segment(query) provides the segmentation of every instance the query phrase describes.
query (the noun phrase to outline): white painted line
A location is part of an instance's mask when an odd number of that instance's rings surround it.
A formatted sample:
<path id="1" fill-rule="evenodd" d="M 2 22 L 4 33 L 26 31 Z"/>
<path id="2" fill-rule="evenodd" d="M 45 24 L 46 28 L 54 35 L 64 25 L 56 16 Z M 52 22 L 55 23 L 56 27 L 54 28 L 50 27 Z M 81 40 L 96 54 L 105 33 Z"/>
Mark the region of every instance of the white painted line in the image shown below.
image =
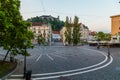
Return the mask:
<path id="1" fill-rule="evenodd" d="M 106 62 L 108 58 L 107 59 L 107 55 L 105 59 L 103 59 L 105 60 L 97 64 L 90 66 L 78 69 L 71 70 L 58 72 L 47 73 L 41 74 L 34 74 L 31 76 L 38 76 L 49 75 L 57 74 L 61 74 L 65 73 L 63 74 L 68 73 L 78 71 L 84 70 L 87 69 L 98 66 Z"/>
<path id="2" fill-rule="evenodd" d="M 111 59 L 107 64 L 106 64 L 102 66 L 95 68 L 83 71 L 79 72 L 71 73 L 61 75 L 53 76 L 46 77 L 36 78 L 31 79 L 33 80 L 39 80 L 48 79 L 59 78 L 61 76 L 71 76 L 81 74 L 86 73 L 97 70 L 101 69 L 111 64 L 113 60 L 112 56 Z"/>
<path id="3" fill-rule="evenodd" d="M 57 78 L 61 76 L 71 76 L 85 73 L 93 71 L 98 70 L 107 66 L 111 64 L 113 60 L 113 59 L 110 55 L 110 61 L 102 66 L 101 66 L 91 69 L 88 68 L 88 70 L 81 71 L 71 72 L 73 73 L 60 74 L 56 76 L 51 76 L 38 78 L 34 78 L 31 80 L 41 80 L 48 79 Z M 96 66 L 97 65 L 97 66 L 106 62 L 108 58 L 106 57 L 108 56 L 104 55 L 105 56 L 105 60 L 99 63 L 95 65 L 92 66 Z M 101 53 L 102 55 L 102 52 Z M 48 54 L 48 56 L 49 56 L 49 55 Z M 90 67 L 90 66 L 89 65 L 89 67 Z M 85 68 L 86 68 L 86 67 L 85 66 Z"/>
<path id="4" fill-rule="evenodd" d="M 4 79 L 7 80 L 26 80 L 24 79 Z"/>
<path id="5" fill-rule="evenodd" d="M 36 62 L 42 57 L 42 54 L 40 54 L 38 58 L 37 57 Z"/>
<path id="6" fill-rule="evenodd" d="M 92 51 L 96 51 L 100 53 L 105 56 L 105 59 L 101 62 L 97 64 L 90 66 L 78 69 L 70 70 L 66 71 L 54 72 L 50 73 L 38 74 L 34 74 L 31 76 L 40 76 L 47 75 L 60 74 L 73 72 L 87 69 L 98 66 L 105 63 L 107 61 L 108 57 L 102 52 L 95 50 Z M 89 48 L 88 50 L 90 50 Z"/>
<path id="7" fill-rule="evenodd" d="M 46 55 L 49 59 L 53 61 L 54 59 L 50 56 L 47 54 Z"/>
<path id="8" fill-rule="evenodd" d="M 105 56 L 105 59 L 101 62 L 97 64 L 90 66 L 78 69 L 71 70 L 65 71 L 55 72 L 49 73 L 37 74 L 32 74 L 32 76 L 37 76 L 50 75 L 58 74 L 62 74 L 65 73 L 63 74 L 68 73 L 78 71 L 79 71 L 91 68 L 104 64 L 107 60 L 108 58 L 104 53 L 96 50 L 92 50 L 95 51 L 96 51 L 100 53 L 104 56 Z M 14 76 L 23 76 L 21 75 L 11 75 Z M 89 50 L 90 50 L 90 49 L 89 48 Z M 52 59 L 53 59 L 53 58 L 52 57 Z"/>

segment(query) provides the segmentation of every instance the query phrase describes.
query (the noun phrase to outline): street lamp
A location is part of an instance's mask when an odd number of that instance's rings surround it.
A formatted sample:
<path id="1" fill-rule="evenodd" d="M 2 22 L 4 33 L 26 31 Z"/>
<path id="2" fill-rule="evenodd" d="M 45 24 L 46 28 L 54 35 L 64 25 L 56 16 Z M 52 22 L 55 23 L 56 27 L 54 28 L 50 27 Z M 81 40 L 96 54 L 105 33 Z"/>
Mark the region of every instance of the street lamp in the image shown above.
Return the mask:
<path id="1" fill-rule="evenodd" d="M 24 57 L 24 74 L 23 78 L 27 77 L 26 76 L 26 55 L 27 51 L 26 53 L 27 45 L 27 40 L 25 40 L 24 43 L 24 50 L 25 50 L 24 54 L 25 52 Z"/>
<path id="2" fill-rule="evenodd" d="M 52 29 L 51 31 L 51 27 L 50 23 L 48 23 L 49 31 L 49 44 L 51 47 L 51 36 L 52 32 L 51 34 Z"/>
<path id="3" fill-rule="evenodd" d="M 108 58 L 110 58 L 110 48 L 109 41 L 107 45 L 108 49 Z"/>

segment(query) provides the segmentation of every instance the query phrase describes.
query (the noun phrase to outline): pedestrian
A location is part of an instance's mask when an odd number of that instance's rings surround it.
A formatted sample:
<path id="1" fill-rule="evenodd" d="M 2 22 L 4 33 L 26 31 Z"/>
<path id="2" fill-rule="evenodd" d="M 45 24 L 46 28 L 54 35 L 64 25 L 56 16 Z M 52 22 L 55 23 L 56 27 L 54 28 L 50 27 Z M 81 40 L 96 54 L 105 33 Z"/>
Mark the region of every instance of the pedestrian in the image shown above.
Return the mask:
<path id="1" fill-rule="evenodd" d="M 108 43 L 108 58 L 110 58 L 110 47 Z"/>
<path id="2" fill-rule="evenodd" d="M 97 45 L 97 49 L 100 49 L 100 45 L 98 41 Z"/>

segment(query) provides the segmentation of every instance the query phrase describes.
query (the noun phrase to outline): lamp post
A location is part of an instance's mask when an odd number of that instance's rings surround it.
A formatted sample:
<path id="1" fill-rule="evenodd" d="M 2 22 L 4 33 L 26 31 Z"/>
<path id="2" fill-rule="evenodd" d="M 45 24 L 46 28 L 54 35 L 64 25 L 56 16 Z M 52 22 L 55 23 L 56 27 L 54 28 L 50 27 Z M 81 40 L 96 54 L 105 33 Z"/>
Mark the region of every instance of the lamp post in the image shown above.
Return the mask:
<path id="1" fill-rule="evenodd" d="M 24 74 L 23 78 L 27 77 L 26 76 L 26 53 L 27 41 L 25 39 L 24 44 L 24 49 L 25 51 L 24 54 L 25 52 L 24 57 Z"/>
<path id="2" fill-rule="evenodd" d="M 44 30 L 43 34 L 44 38 L 44 44 L 45 46 L 46 38 L 46 34 L 45 27 L 44 25 Z"/>
<path id="3" fill-rule="evenodd" d="M 49 44 L 51 47 L 51 36 L 52 32 L 51 34 L 52 29 L 51 31 L 51 27 L 50 23 L 48 23 L 49 31 Z"/>
<path id="4" fill-rule="evenodd" d="M 108 49 L 108 58 L 110 58 L 110 48 L 109 41 L 107 45 Z"/>

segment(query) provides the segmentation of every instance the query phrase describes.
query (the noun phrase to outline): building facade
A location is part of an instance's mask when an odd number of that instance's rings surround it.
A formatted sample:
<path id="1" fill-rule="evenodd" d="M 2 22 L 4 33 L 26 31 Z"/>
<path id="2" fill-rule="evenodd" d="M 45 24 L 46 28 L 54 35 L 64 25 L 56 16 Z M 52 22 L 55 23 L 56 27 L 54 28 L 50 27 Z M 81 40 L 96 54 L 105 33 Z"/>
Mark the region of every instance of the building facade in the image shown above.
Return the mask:
<path id="1" fill-rule="evenodd" d="M 48 24 L 44 24 L 36 22 L 34 22 L 33 24 L 32 22 L 32 26 L 29 28 L 34 34 L 34 40 L 32 41 L 36 42 L 37 40 L 37 38 L 41 33 L 43 38 L 44 37 L 47 42 L 50 38 L 51 39 L 52 32 L 51 34 L 52 31 L 51 26 Z"/>
<path id="2" fill-rule="evenodd" d="M 87 41 L 89 36 L 89 28 L 83 24 L 81 22 L 80 24 L 80 31 L 81 35 L 80 39 L 83 40 Z M 60 32 L 61 40 L 62 38 L 63 43 L 65 43 L 65 34 L 64 34 L 66 30 L 66 27 L 63 27 Z M 73 27 L 71 27 L 71 31 L 73 31 Z"/>
<path id="3" fill-rule="evenodd" d="M 87 42 L 89 35 L 89 28 L 83 24 L 81 24 L 80 27 L 81 38 L 79 39 L 84 40 L 86 40 Z"/>
<path id="4" fill-rule="evenodd" d="M 66 30 L 66 27 L 63 27 L 60 31 L 60 33 L 61 39 L 65 46 L 65 34 L 64 34 Z"/>
<path id="5" fill-rule="evenodd" d="M 57 41 L 61 41 L 60 32 L 58 31 L 52 31 L 52 41 L 56 42 Z"/>
<path id="6" fill-rule="evenodd" d="M 114 42 L 120 42 L 120 15 L 113 15 L 115 16 L 111 16 L 111 41 Z"/>
<path id="7" fill-rule="evenodd" d="M 116 16 L 111 16 L 111 32 L 112 36 L 116 36 L 116 35 L 120 34 L 120 15 L 114 15 Z"/>

